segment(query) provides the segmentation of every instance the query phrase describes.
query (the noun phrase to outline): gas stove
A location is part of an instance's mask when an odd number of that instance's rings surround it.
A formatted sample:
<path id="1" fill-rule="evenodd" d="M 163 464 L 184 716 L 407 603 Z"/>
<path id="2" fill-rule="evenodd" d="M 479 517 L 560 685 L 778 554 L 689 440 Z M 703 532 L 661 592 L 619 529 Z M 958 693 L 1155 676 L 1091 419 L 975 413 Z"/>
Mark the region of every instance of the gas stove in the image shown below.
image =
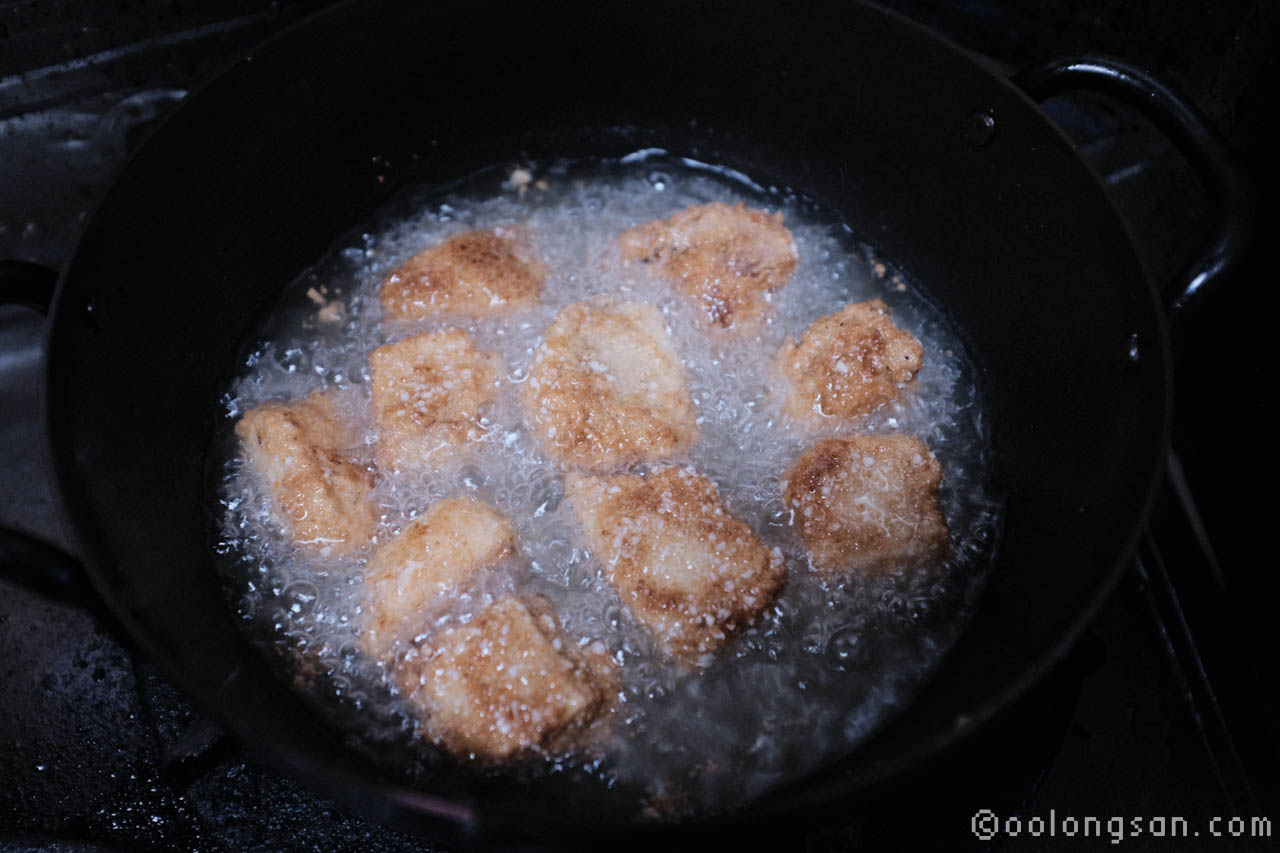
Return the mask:
<path id="1" fill-rule="evenodd" d="M 1263 524 L 1261 487 L 1241 492 L 1241 474 L 1266 479 L 1235 460 L 1245 424 L 1270 423 L 1262 352 L 1270 286 L 1256 251 L 1232 281 L 1188 319 L 1177 340 L 1175 454 L 1150 529 L 1117 592 L 1077 650 L 1030 695 L 920 778 L 908 779 L 796 825 L 753 831 L 751 844 L 811 849 L 1073 850 L 1121 840 L 1126 849 L 1272 849 L 1272 839 L 1232 835 L 1232 817 L 1280 819 L 1277 779 L 1280 708 L 1262 686 L 1274 646 L 1267 619 L 1278 581 L 1253 552 Z M 207 719 L 88 608 L 59 604 L 0 580 L 0 849 L 446 849 L 363 820 L 258 763 Z M 27 0 L 0 1 L 0 255 L 56 267 L 70 256 L 80 226 L 118 168 L 157 122 L 219 67 L 322 4 L 228 0 L 124 3 L 113 9 Z M 1048 56 L 1085 51 L 1115 55 L 1140 65 L 1184 90 L 1221 130 L 1258 191 L 1259 234 L 1276 224 L 1273 141 L 1264 137 L 1279 11 L 1248 2 L 945 2 L 900 0 L 887 6 L 942 33 L 1004 73 Z M 1207 230 L 1205 196 L 1173 149 L 1138 117 L 1098 97 L 1055 97 L 1045 108 L 1074 138 L 1111 191 L 1156 281 L 1171 280 Z M 49 491 L 39 412 L 40 316 L 21 309 L 0 307 L 0 522 L 67 548 L 69 540 Z M 1131 818 L 1182 817 L 1201 839 L 1135 834 Z M 1067 832 L 1068 819 L 1100 818 L 1104 838 Z M 996 831 L 974 817 L 988 812 L 999 821 Z"/>

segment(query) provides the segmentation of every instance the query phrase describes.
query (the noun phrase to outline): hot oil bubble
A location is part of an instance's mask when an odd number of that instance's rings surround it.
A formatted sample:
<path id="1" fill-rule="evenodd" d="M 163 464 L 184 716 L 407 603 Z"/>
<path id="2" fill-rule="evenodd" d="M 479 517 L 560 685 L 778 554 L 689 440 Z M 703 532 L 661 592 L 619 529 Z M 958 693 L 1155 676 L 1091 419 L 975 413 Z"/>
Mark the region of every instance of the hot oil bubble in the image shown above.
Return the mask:
<path id="1" fill-rule="evenodd" d="M 294 617 L 301 617 L 311 612 L 319 595 L 316 585 L 304 579 L 290 584 L 281 592 L 282 605 L 289 614 Z"/>
<path id="2" fill-rule="evenodd" d="M 877 275 L 870 251 L 852 241 L 839 222 L 786 193 L 764 196 L 714 168 L 654 155 L 592 174 L 584 165 L 526 166 L 547 188 L 519 193 L 501 188 L 502 178 L 445 196 L 418 191 L 345 240 L 296 282 L 224 400 L 228 434 L 241 413 L 264 401 L 299 398 L 323 386 L 340 388 L 345 412 L 360 426 L 359 453 L 372 461 L 378 433 L 369 409 L 367 356 L 378 346 L 422 330 L 458 324 L 503 360 L 497 399 L 479 426 L 486 436 L 462 461 L 442 468 L 377 474 L 378 542 L 385 542 L 442 498 L 464 493 L 491 504 L 516 524 L 518 549 L 502 580 L 458 597 L 421 628 L 423 643 L 443 626 L 467 622 L 499 594 L 545 595 L 572 643 L 598 644 L 614 660 L 622 702 L 601 765 L 588 753 L 558 756 L 556 765 L 656 791 L 681 789 L 699 809 L 738 802 L 827 761 L 855 744 L 930 672 L 958 630 L 998 534 L 998 513 L 985 488 L 985 424 L 973 372 L 943 314 L 891 267 Z M 559 470 L 528 431 L 521 394 L 545 331 L 563 306 L 602 295 L 659 305 L 694 399 L 701 439 L 679 460 L 712 479 L 730 509 L 785 559 L 788 581 L 782 598 L 700 667 L 686 668 L 665 659 L 608 582 L 606 569 L 589 556 Z M 896 322 L 922 340 L 926 361 L 909 396 L 843 431 L 914 433 L 930 444 L 944 469 L 943 511 L 952 532 L 953 564 L 905 572 L 901 578 L 822 579 L 809 567 L 781 494 L 783 474 L 816 438 L 794 429 L 781 412 L 770 363 L 783 341 L 851 301 L 885 298 Z M 414 707 L 391 685 L 386 664 L 363 653 L 364 563 L 373 546 L 351 557 L 321 558 L 291 544 L 271 505 L 270 490 L 236 454 L 235 438 L 223 436 L 230 456 L 218 489 L 223 526 L 217 552 L 245 628 L 273 660 L 295 661 L 283 676 L 316 692 L 318 708 L 362 744 L 390 746 L 407 779 L 428 777 L 438 754 L 421 746 Z M 791 281 L 771 296 L 768 323 L 743 336 L 708 334 L 695 309 L 648 267 L 623 265 L 615 238 L 626 229 L 713 199 L 774 210 L 779 203 L 801 257 Z M 407 329 L 382 324 L 379 285 L 407 257 L 466 229 L 518 226 L 547 271 L 540 308 L 473 322 L 460 317 Z M 345 323 L 319 323 L 308 287 L 342 297 Z"/>
<path id="3" fill-rule="evenodd" d="M 866 633 L 865 627 L 856 625 L 847 625 L 835 631 L 827 642 L 825 651 L 828 665 L 838 671 L 845 672 L 865 668 L 871 661 L 871 643 Z"/>

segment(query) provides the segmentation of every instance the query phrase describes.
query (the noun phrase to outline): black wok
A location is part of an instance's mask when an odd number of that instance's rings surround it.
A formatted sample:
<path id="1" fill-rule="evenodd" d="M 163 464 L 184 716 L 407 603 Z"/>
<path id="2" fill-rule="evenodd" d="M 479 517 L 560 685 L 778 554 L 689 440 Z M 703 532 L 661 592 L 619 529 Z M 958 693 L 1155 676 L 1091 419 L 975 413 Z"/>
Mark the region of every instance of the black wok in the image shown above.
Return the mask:
<path id="1" fill-rule="evenodd" d="M 619 155 L 652 146 L 741 170 L 762 183 L 791 187 L 839 214 L 857 235 L 923 285 L 950 315 L 977 365 L 992 421 L 995 478 L 1008 510 L 992 574 L 973 622 L 936 677 L 899 718 L 841 763 L 715 821 L 763 818 L 843 797 L 921 764 L 990 718 L 1061 658 L 1112 588 L 1141 527 L 1167 450 L 1170 396 L 1168 331 L 1164 311 L 1103 188 L 1072 147 L 1023 92 L 939 39 L 891 14 L 854 4 L 812 8 L 748 3 L 662 3 L 620 7 L 366 2 L 343 5 L 288 31 L 187 101 L 141 149 L 94 213 L 52 299 L 47 358 L 47 425 L 59 492 L 77 532 L 84 567 L 116 620 L 190 694 L 267 760 L 370 814 L 416 825 L 563 830 L 618 827 L 618 815 L 598 789 L 565 792 L 575 807 L 547 809 L 545 794 L 503 788 L 501 798 L 452 776 L 414 787 L 378 772 L 281 681 L 231 617 L 211 552 L 205 472 L 223 393 L 248 337 L 285 284 L 404 185 L 447 183 L 492 163 Z M 1198 116 L 1141 75 L 1101 63 L 1047 65 L 1022 81 L 1040 96 L 1076 84 L 1109 89 L 1149 112 L 1233 201 L 1237 192 Z M 1188 301 L 1223 271 L 1235 247 L 1219 236 L 1171 301 Z"/>

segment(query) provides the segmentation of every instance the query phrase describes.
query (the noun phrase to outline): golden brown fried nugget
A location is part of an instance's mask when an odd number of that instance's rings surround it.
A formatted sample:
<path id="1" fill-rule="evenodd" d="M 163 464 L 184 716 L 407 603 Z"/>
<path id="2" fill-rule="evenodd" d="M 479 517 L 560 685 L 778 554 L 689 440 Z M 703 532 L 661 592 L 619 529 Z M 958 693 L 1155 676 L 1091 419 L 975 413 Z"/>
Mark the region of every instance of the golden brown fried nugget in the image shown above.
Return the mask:
<path id="1" fill-rule="evenodd" d="M 796 266 L 798 255 L 792 234 L 782 223 L 782 213 L 769 214 L 763 211 L 719 202 L 689 207 L 665 221 L 655 221 L 626 231 L 619 239 L 624 259 L 655 263 L 662 274 L 676 285 L 683 295 L 698 306 L 704 319 L 713 326 L 726 328 L 764 315 L 769 295 L 786 283 Z"/>
<path id="2" fill-rule="evenodd" d="M 380 468 L 390 471 L 426 465 L 437 465 L 457 454 L 463 444 L 481 438 L 486 430 L 480 423 L 481 411 L 497 396 L 496 382 L 503 363 L 498 353 L 479 352 L 471 336 L 463 330 L 454 329 L 428 334 L 421 334 L 379 348 L 370 355 L 372 408 L 379 431 L 376 456 Z"/>
<path id="3" fill-rule="evenodd" d="M 368 469 L 352 459 L 351 451 L 360 441 L 350 423 L 340 416 L 330 392 L 315 392 L 300 401 L 264 403 L 243 414 L 234 431 L 243 444 L 248 461 L 269 483 L 275 509 L 299 544 L 325 554 L 348 554 L 371 540 L 377 522 L 369 497 L 374 478 Z"/>
<path id="4" fill-rule="evenodd" d="M 881 299 L 852 304 L 813 323 L 798 342 L 786 341 L 776 358 L 775 366 L 790 384 L 786 407 L 788 414 L 799 420 L 818 421 L 824 418 L 851 418 L 868 413 L 897 397 L 903 385 L 911 381 L 922 364 L 923 347 L 913 336 L 894 325 Z"/>
<path id="5" fill-rule="evenodd" d="M 613 688 L 612 662 L 602 653 L 581 650 L 561 635 L 554 617 L 545 609 L 507 597 L 485 608 L 466 624 L 445 629 L 409 657 L 396 673 L 400 691 L 422 710 L 424 734 L 454 752 L 500 759 L 529 748 L 554 748 L 563 737 L 584 729 L 609 709 Z"/>
<path id="6" fill-rule="evenodd" d="M 948 549 L 948 531 L 935 496 L 942 477 L 940 465 L 923 442 L 911 435 L 893 434 L 823 440 L 802 455 L 787 473 L 783 496 L 814 568 L 829 572 L 882 572 L 944 559 Z"/>
<path id="7" fill-rule="evenodd" d="M 590 548 L 635 619 L 648 630 L 659 649 L 687 665 L 702 664 L 736 632 L 751 623 L 778 597 L 786 576 L 781 553 L 764 545 L 748 525 L 730 515 L 712 481 L 686 467 L 667 467 L 643 476 L 626 475 L 612 476 L 569 475 L 565 490 L 586 533 Z"/>
<path id="8" fill-rule="evenodd" d="M 428 613 L 448 603 L 449 598 L 480 572 L 491 568 L 516 551 L 515 530 L 510 520 L 480 501 L 470 497 L 457 497 L 436 502 L 427 512 L 407 525 L 397 537 L 379 546 L 366 567 L 364 582 L 366 590 L 366 618 L 363 642 L 367 652 L 385 661 L 397 643 L 406 644 L 426 629 Z"/>
<path id="9" fill-rule="evenodd" d="M 568 306 L 560 312 L 536 354 L 523 394 L 529 424 L 549 454 L 565 465 L 597 469 L 669 457 L 688 451 L 698 436 L 694 413 L 682 366 L 664 328 L 661 313 L 651 305 L 636 303 L 613 305 L 583 302 Z"/>
<path id="10" fill-rule="evenodd" d="M 531 306 L 538 301 L 546 269 L 536 260 L 527 258 L 517 241 L 499 229 L 499 234 L 492 231 L 472 231 L 454 236 L 438 246 L 416 254 L 390 274 L 381 287 L 380 299 L 385 317 L 392 320 L 418 320 L 444 313 L 477 318 L 500 311 Z"/>

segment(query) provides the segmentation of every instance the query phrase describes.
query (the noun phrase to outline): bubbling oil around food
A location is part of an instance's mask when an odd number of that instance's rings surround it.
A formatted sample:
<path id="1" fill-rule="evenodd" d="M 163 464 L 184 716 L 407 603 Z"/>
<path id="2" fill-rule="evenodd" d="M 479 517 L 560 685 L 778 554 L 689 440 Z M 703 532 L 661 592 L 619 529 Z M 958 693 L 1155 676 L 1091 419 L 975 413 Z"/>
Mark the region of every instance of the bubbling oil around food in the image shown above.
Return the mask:
<path id="1" fill-rule="evenodd" d="M 604 645 L 619 666 L 621 694 L 606 740 L 588 752 L 546 757 L 541 771 L 585 773 L 611 787 L 642 792 L 634 809 L 659 816 L 713 810 L 750 798 L 835 760 L 908 701 L 961 631 L 983 578 L 1000 518 L 987 479 L 986 419 L 972 369 L 946 317 L 919 289 L 861 245 L 829 215 L 787 192 L 761 189 L 738 175 L 650 151 L 621 160 L 482 172 L 447 193 L 406 195 L 361 234 L 352 235 L 287 288 L 225 398 L 227 419 L 219 450 L 227 460 L 217 487 L 226 582 L 249 633 L 319 710 L 380 756 L 392 752 L 409 778 L 427 779 L 437 757 L 415 737 L 415 713 L 391 688 L 382 669 L 359 651 L 362 558 L 317 557 L 292 545 L 273 512 L 266 489 L 244 462 L 230 430 L 241 413 L 264 401 L 298 399 L 319 388 L 335 389 L 362 429 L 369 459 L 375 437 L 369 404 L 367 356 L 379 345 L 454 323 L 383 324 L 377 290 L 388 273 L 413 254 L 465 229 L 520 227 L 547 271 L 541 309 L 466 324 L 480 349 L 500 352 L 506 369 L 485 437 L 468 461 L 442 471 L 381 478 L 375 492 L 382 519 L 377 541 L 385 541 L 441 497 L 473 493 L 510 517 L 517 528 L 521 559 L 501 576 L 460 596 L 446 619 L 463 618 L 509 588 L 548 596 L 569 638 Z M 685 367 L 701 437 L 685 462 L 713 480 L 733 512 L 786 557 L 788 580 L 779 602 L 725 648 L 708 671 L 690 675 L 663 662 L 588 553 L 563 490 L 562 475 L 525 427 L 518 394 L 543 334 L 561 308 L 602 293 L 658 305 Z M 918 435 L 937 456 L 945 473 L 940 499 L 951 537 L 951 557 L 945 565 L 909 566 L 891 574 L 826 583 L 808 568 L 781 499 L 781 477 L 815 438 L 790 427 L 770 389 L 769 363 L 786 337 L 853 301 L 885 299 L 896 323 L 922 341 L 925 357 L 914 388 L 864 419 L 832 428 L 835 435 L 897 431 Z M 748 337 L 706 332 L 688 303 L 639 265 L 623 264 L 616 242 L 623 230 L 713 200 L 782 210 L 801 257 L 792 279 L 772 297 L 772 317 Z M 538 758 L 517 772 L 538 774 Z"/>

